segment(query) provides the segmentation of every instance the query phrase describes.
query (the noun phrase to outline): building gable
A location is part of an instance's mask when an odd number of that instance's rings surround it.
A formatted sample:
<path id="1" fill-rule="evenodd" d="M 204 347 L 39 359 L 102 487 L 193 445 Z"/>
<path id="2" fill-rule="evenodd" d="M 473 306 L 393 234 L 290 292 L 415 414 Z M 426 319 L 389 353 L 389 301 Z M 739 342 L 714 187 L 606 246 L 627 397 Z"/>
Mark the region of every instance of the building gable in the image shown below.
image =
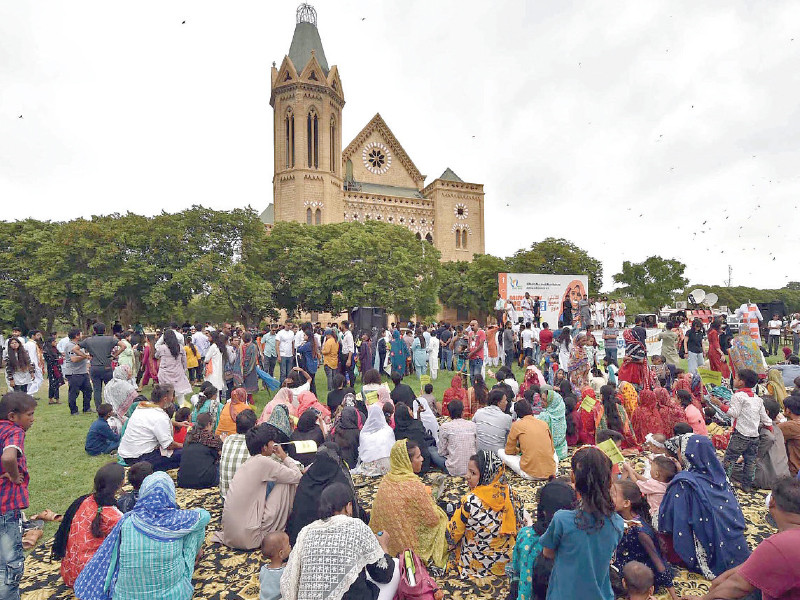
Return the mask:
<path id="1" fill-rule="evenodd" d="M 351 174 L 354 181 L 395 186 L 422 189 L 425 179 L 380 115 L 376 114 L 347 147 L 342 154 L 343 170 L 347 179 Z"/>

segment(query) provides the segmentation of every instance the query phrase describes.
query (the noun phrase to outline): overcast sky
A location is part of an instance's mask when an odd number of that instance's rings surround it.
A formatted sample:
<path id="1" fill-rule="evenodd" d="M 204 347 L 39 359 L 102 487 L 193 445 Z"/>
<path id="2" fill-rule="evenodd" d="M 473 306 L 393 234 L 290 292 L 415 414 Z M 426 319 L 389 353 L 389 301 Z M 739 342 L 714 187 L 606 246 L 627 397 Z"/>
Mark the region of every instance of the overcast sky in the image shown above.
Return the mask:
<path id="1" fill-rule="evenodd" d="M 546 236 L 567 237 L 603 262 L 606 290 L 624 260 L 640 261 L 653 254 L 684 260 L 690 281 L 723 284 L 733 264 L 733 284 L 777 288 L 798 276 L 800 177 L 800 2 L 592 1 L 317 1 L 318 24 L 328 62 L 339 66 L 347 103 L 343 115 L 344 146 L 379 111 L 429 183 L 449 166 L 466 181 L 485 184 L 486 252 L 506 256 Z M 223 210 L 249 205 L 260 211 L 272 200 L 272 110 L 269 105 L 271 65 L 289 52 L 298 1 L 107 1 L 0 2 L 0 217 L 62 220 L 128 210 L 144 214 L 180 210 L 196 203 Z"/>

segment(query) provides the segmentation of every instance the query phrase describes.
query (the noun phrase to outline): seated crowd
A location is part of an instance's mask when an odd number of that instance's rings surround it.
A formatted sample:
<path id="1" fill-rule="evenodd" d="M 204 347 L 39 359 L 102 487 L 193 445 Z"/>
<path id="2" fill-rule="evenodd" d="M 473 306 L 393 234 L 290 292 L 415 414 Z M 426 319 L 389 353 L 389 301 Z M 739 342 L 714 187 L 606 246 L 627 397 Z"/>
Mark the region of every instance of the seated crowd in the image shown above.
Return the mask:
<path id="1" fill-rule="evenodd" d="M 645 599 L 660 589 L 678 600 L 673 581 L 676 565 L 713 581 L 708 598 L 800 598 L 800 571 L 792 566 L 792 550 L 800 547 L 800 393 L 787 394 L 780 377 L 770 377 L 780 396 L 764 395 L 754 371 L 739 370 L 732 386 L 706 389 L 678 370 L 658 385 L 642 387 L 606 377 L 579 387 L 562 374 L 550 384 L 529 358 L 520 385 L 508 366 L 493 374 L 498 383 L 489 390 L 480 374 L 467 387 L 457 374 L 439 404 L 430 385 L 418 394 L 394 371 L 391 391 L 374 368 L 363 373 L 364 387 L 357 393 L 338 372 L 331 377 L 327 405 L 319 402 L 303 372 L 294 371 L 258 416 L 245 389 L 235 387 L 225 401 L 212 384 L 204 387 L 186 410 L 177 408 L 173 385 L 156 384 L 149 399 L 138 395 L 123 408 L 104 403 L 85 443 L 89 454 L 117 452 L 134 491 L 117 498 L 126 477 L 122 465 L 113 462 L 97 470 L 93 493 L 79 498 L 67 509 L 53 545 L 53 557 L 61 561 L 61 577 L 80 599 L 154 597 L 191 598 L 194 563 L 201 554 L 209 513 L 202 509 L 180 510 L 172 478 L 162 472 L 176 467 L 178 488 L 218 488 L 224 504 L 220 529 L 210 539 L 237 550 L 260 550 L 266 562 L 260 573 L 261 599 L 392 597 L 404 572 L 403 553 L 410 549 L 419 561 L 418 571 L 449 569 L 463 579 L 507 578 L 513 598 Z M 767 505 L 778 532 L 752 549 L 745 537 L 745 520 L 733 487 L 750 494 L 756 487 L 772 489 Z M 420 478 L 429 471 L 463 479 L 468 489 L 458 503 L 446 502 Z M 514 486 L 540 482 L 534 517 L 524 510 L 508 474 L 520 476 Z M 361 505 L 352 476 L 381 477 L 372 506 Z M 559 466 L 569 460 L 569 477 L 559 477 Z M 119 434 L 110 427 L 109 418 L 121 423 Z"/>

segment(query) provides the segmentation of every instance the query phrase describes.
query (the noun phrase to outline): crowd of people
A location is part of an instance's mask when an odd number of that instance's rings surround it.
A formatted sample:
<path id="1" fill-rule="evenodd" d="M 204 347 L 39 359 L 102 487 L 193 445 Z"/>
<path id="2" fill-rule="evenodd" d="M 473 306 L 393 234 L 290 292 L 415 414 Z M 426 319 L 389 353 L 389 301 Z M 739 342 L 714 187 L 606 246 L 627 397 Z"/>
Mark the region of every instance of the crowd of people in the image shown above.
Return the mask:
<path id="1" fill-rule="evenodd" d="M 515 325 L 504 310 L 489 326 L 409 323 L 355 336 L 350 323 L 271 325 L 260 331 L 174 323 L 152 334 L 96 323 L 89 338 L 74 328 L 64 338 L 12 335 L 5 354 L 8 392 L 0 401 L 0 561 L 7 570 L 2 597 L 16 597 L 24 563 L 21 540 L 28 500 L 24 437 L 34 418 L 36 393 L 47 375 L 53 404 L 65 377 L 71 414 L 80 414 L 76 400 L 83 393 L 83 412 L 97 416 L 87 430 L 86 453 L 114 455 L 117 460 L 98 469 L 92 493 L 79 498 L 65 511 L 52 550 L 64 580 L 80 600 L 154 597 L 191 598 L 194 565 L 218 543 L 242 551 L 260 550 L 265 560 L 260 576 L 261 599 L 404 597 L 407 586 L 426 586 L 424 598 L 438 597 L 432 575 L 446 571 L 464 579 L 505 578 L 514 598 L 646 598 L 659 589 L 678 599 L 673 580 L 677 566 L 712 580 L 708 598 L 794 598 L 800 591 L 800 576 L 790 560 L 800 534 L 800 381 L 791 377 L 800 365 L 796 354 L 767 372 L 761 355 L 745 357 L 732 335 L 727 347 L 723 322 L 668 323 L 658 335 L 662 352 L 650 357 L 642 321 L 621 330 L 625 354 L 617 354 L 621 323 L 607 305 L 595 313 L 607 322 L 595 331 L 590 308 L 573 327 L 564 319 L 556 330 L 536 321 L 535 302 Z M 734 487 L 743 495 L 770 488 L 769 512 L 779 532 L 752 548 L 745 537 L 745 521 Z M 215 489 L 224 504 L 218 531 L 204 544 L 210 514 L 202 509 L 181 510 L 175 498 L 177 488 Z M 375 478 L 377 489 L 371 506 L 361 504 L 354 477 Z M 441 496 L 448 478 L 462 478 L 468 490 L 456 503 Z M 540 485 L 533 516 L 519 500 L 519 486 Z M 696 371 L 704 367 L 721 375 L 718 385 L 706 384 Z M 444 371 L 450 384 L 439 398 L 432 382 Z M 260 412 L 253 396 L 264 387 L 271 397 Z M 316 374 L 322 367 L 327 394 L 317 393 Z M 149 397 L 141 392 L 153 380 Z"/>

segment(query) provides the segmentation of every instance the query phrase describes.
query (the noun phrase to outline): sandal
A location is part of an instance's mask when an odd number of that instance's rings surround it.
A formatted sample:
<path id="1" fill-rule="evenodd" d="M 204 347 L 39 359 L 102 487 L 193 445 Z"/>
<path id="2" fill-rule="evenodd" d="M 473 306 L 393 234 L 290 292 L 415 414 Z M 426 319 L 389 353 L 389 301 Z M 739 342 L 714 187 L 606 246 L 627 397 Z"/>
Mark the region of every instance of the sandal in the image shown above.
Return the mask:
<path id="1" fill-rule="evenodd" d="M 51 522 L 59 522 L 63 519 L 63 515 L 55 513 L 55 512 L 49 509 L 47 509 L 35 515 L 30 518 L 32 520 L 41 520 Z"/>
<path id="2" fill-rule="evenodd" d="M 43 530 L 39 529 L 30 529 L 23 534 L 22 539 L 22 544 L 23 550 L 29 550 L 36 546 L 39 541 L 44 534 Z"/>

